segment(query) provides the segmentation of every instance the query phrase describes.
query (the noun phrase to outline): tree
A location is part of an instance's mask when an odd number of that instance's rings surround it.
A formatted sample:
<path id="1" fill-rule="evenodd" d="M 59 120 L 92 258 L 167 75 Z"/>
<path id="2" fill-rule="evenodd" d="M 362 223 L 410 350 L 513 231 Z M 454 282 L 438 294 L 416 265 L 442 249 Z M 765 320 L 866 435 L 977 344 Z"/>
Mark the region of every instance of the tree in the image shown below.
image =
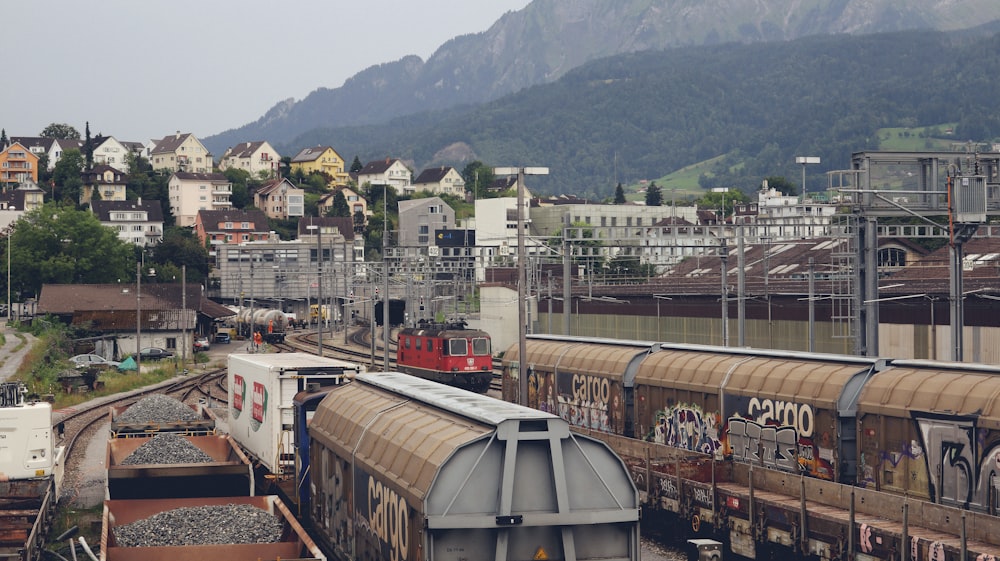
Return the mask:
<path id="1" fill-rule="evenodd" d="M 83 146 L 83 150 L 85 161 L 85 169 L 89 170 L 93 168 L 93 152 L 94 148 L 89 127 L 89 121 L 87 120 L 85 128 L 85 140 Z"/>
<path id="2" fill-rule="evenodd" d="M 9 141 L 5 129 L 0 129 L 0 149 L 3 149 L 7 147 Z"/>
<path id="3" fill-rule="evenodd" d="M 17 223 L 11 239 L 11 289 L 18 294 L 39 294 L 42 285 L 47 283 L 72 284 L 110 283 L 133 277 L 135 263 L 134 246 L 118 238 L 116 232 L 100 224 L 96 216 L 89 211 L 77 210 L 75 206 L 49 202 L 40 208 L 25 214 Z"/>
<path id="4" fill-rule="evenodd" d="M 623 187 L 619 182 L 615 189 L 614 200 L 614 204 L 618 205 L 625 204 L 626 200 Z"/>
<path id="5" fill-rule="evenodd" d="M 794 196 L 798 194 L 799 190 L 797 186 L 789 181 L 784 176 L 770 176 L 765 178 L 769 188 L 773 188 L 784 195 L 789 196 Z"/>
<path id="6" fill-rule="evenodd" d="M 66 201 L 77 204 L 79 200 L 80 191 L 83 185 L 81 173 L 84 168 L 84 158 L 78 149 L 70 149 L 65 151 L 54 167 L 52 179 L 53 183 L 53 191 L 52 195 L 55 200 Z"/>
<path id="7" fill-rule="evenodd" d="M 661 189 L 653 181 L 646 190 L 645 201 L 646 206 L 662 206 L 663 198 Z"/>
<path id="8" fill-rule="evenodd" d="M 172 226 L 165 228 L 162 241 L 153 248 L 152 259 L 159 272 L 157 278 L 162 282 L 175 280 L 180 283 L 181 277 L 181 265 L 186 266 L 186 282 L 201 283 L 209 274 L 209 257 L 207 249 L 203 246 L 190 228 Z"/>
<path id="9" fill-rule="evenodd" d="M 38 136 L 45 138 L 63 139 L 80 140 L 80 133 L 73 127 L 67 124 L 51 123 L 40 132 Z"/>
<path id="10" fill-rule="evenodd" d="M 351 211 L 345 196 L 344 196 L 343 191 L 338 189 L 333 196 L 333 201 L 329 211 L 328 211 L 327 216 L 336 217 L 347 217 L 351 216 Z"/>
<path id="11" fill-rule="evenodd" d="M 466 165 L 461 174 L 465 182 L 467 191 L 471 191 L 478 197 L 482 196 L 486 192 L 486 188 L 492 184 L 495 178 L 494 172 L 492 167 L 487 166 L 482 162 L 477 160 Z"/>
<path id="12" fill-rule="evenodd" d="M 364 166 L 357 155 L 355 157 L 350 167 L 349 171 L 352 173 L 356 173 L 362 170 Z"/>
<path id="13" fill-rule="evenodd" d="M 710 209 L 720 212 L 725 216 L 730 216 L 736 204 L 748 202 L 749 198 L 746 194 L 739 190 L 735 189 L 731 189 L 727 191 L 712 191 L 707 193 L 695 202 L 699 208 Z"/>

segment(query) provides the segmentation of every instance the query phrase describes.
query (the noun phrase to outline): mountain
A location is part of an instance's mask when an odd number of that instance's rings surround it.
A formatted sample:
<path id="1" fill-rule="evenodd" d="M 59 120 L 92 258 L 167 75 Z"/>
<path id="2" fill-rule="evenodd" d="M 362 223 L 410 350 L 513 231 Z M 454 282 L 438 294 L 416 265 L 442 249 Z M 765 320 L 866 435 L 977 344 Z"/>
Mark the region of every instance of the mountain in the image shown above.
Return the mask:
<path id="1" fill-rule="evenodd" d="M 436 165 L 463 165 L 476 159 L 496 166 L 549 166 L 550 176 L 531 178 L 532 191 L 603 198 L 611 195 L 616 182 L 656 178 L 694 163 L 716 160 L 702 187 L 723 186 L 753 190 L 767 176 L 800 177 L 794 156 L 822 156 L 822 165 L 809 167 L 809 185 L 825 184 L 827 170 L 849 168 L 852 152 L 879 148 L 879 128 L 949 124 L 956 141 L 1000 141 L 1000 117 L 995 108 L 1000 95 L 1000 35 L 996 25 L 976 33 L 913 31 L 858 36 L 842 35 L 813 36 L 786 42 L 715 45 L 640 52 L 601 59 L 580 66 L 553 83 L 531 87 L 486 104 L 400 117 L 384 125 L 315 129 L 296 138 L 288 147 L 331 143 L 349 161 L 356 155 L 365 161 L 390 155 L 404 159 L 416 171 Z"/>
<path id="2" fill-rule="evenodd" d="M 282 100 L 256 121 L 202 140 L 212 153 L 221 154 L 228 147 L 245 140 L 267 140 L 273 144 L 286 144 L 311 128 L 378 124 L 403 115 L 485 103 L 534 85 L 551 83 L 585 62 L 619 54 L 690 46 L 784 41 L 815 34 L 862 34 L 911 29 L 955 30 L 969 28 L 999 18 L 996 0 L 777 0 L 747 2 L 743 0 L 535 0 L 524 9 L 506 14 L 485 32 L 459 36 L 442 45 L 426 62 L 415 56 L 366 68 L 335 89 L 319 88 L 300 101 Z"/>

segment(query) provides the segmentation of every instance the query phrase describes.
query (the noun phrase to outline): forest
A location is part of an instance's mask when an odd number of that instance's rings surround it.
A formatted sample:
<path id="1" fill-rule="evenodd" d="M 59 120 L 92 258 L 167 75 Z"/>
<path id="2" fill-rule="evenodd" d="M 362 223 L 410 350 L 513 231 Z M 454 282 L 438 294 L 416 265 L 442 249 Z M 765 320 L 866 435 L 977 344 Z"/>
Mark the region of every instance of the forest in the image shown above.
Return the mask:
<path id="1" fill-rule="evenodd" d="M 809 185 L 826 184 L 825 171 L 849 167 L 852 152 L 879 149 L 877 130 L 886 127 L 912 127 L 954 122 L 955 141 L 995 142 L 1000 136 L 1000 113 L 996 109 L 1000 91 L 1000 34 L 980 32 L 901 32 L 858 36 L 840 35 L 816 36 L 787 42 L 679 48 L 614 56 L 578 67 L 553 84 L 535 86 L 487 104 L 402 117 L 382 126 L 315 129 L 278 150 L 293 154 L 298 147 L 320 144 L 333 145 L 346 159 L 358 155 L 364 161 L 387 156 L 402 158 L 416 171 L 435 165 L 463 166 L 476 159 L 496 166 L 548 166 L 551 175 L 533 178 L 529 186 L 538 194 L 569 194 L 597 199 L 612 198 L 616 184 L 658 178 L 680 168 L 715 158 L 711 173 L 702 177 L 702 188 L 724 186 L 752 192 L 768 176 L 800 177 L 795 156 L 820 156 L 823 164 L 809 167 Z"/>

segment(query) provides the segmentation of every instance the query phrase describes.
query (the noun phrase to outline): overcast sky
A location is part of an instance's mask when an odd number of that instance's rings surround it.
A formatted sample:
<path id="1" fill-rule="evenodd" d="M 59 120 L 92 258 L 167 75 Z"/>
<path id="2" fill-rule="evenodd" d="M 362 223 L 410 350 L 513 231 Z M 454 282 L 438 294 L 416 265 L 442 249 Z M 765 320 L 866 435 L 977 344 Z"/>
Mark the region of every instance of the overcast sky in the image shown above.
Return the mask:
<path id="1" fill-rule="evenodd" d="M 364 68 L 415 53 L 426 61 L 442 43 L 455 36 L 486 31 L 503 13 L 524 8 L 530 0 L 294 0 L 287 2 L 252 0 L 103 0 L 34 0 L 11 2 L 0 2 L 0 21 L 4 21 L 2 39 L 6 71 L 0 87 L 0 126 L 11 136 L 37 136 L 50 122 L 72 124 L 83 136 L 87 120 L 92 134 L 112 135 L 119 140 L 143 142 L 181 131 L 203 138 L 256 120 L 276 103 L 287 98 L 301 99 L 319 87 L 335 88 Z"/>

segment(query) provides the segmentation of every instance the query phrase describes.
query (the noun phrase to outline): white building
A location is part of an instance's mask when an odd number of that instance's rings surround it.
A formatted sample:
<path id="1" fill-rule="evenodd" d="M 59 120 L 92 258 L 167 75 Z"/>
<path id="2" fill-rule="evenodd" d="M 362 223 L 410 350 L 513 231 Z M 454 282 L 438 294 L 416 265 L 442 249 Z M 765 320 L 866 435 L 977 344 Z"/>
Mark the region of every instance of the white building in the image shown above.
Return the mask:
<path id="1" fill-rule="evenodd" d="M 202 173 L 174 172 L 168 182 L 169 204 L 177 226 L 191 227 L 195 225 L 197 215 L 199 210 L 224 210 L 231 207 L 232 185 L 224 174 L 218 173 Z"/>

